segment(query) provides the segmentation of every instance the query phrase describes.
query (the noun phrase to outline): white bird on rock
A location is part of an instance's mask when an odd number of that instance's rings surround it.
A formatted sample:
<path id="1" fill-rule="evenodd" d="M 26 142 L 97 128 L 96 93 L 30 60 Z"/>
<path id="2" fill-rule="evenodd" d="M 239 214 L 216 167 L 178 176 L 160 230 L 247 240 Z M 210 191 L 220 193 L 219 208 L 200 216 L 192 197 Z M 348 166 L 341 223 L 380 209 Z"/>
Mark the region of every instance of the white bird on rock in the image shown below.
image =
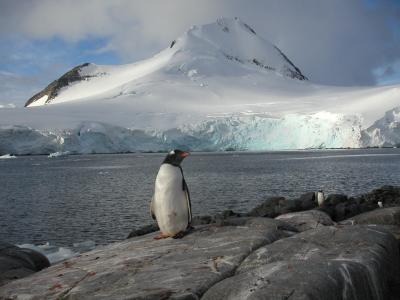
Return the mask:
<path id="1" fill-rule="evenodd" d="M 180 165 L 184 158 L 188 156 L 188 152 L 182 151 L 177 149 L 168 153 L 163 162 L 158 172 L 155 183 L 155 189 L 151 205 L 151 214 L 153 219 L 156 219 L 161 233 L 154 239 L 161 239 L 169 237 L 177 238 L 181 238 L 191 226 L 192 216 L 189 190 L 184 177 L 182 168 Z"/>

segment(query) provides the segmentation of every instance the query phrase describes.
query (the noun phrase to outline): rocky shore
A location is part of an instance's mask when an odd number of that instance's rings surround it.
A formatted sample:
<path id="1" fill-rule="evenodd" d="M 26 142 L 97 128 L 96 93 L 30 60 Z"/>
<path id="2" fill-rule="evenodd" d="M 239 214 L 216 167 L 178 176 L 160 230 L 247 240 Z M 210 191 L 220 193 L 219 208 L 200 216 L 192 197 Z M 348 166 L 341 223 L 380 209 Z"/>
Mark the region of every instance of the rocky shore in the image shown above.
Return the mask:
<path id="1" fill-rule="evenodd" d="M 358 197 L 348 197 L 344 195 L 329 195 L 321 206 L 317 205 L 314 193 L 309 193 L 292 200 L 281 197 L 269 198 L 248 213 L 224 212 L 215 216 L 199 216 L 194 218 L 194 229 L 181 239 L 153 240 L 157 226 L 152 225 L 134 230 L 125 241 L 101 247 L 45 269 L 27 277 L 0 285 L 0 299 L 292 299 L 400 299 L 400 257 L 399 250 L 400 228 L 400 187 L 385 186 Z"/>

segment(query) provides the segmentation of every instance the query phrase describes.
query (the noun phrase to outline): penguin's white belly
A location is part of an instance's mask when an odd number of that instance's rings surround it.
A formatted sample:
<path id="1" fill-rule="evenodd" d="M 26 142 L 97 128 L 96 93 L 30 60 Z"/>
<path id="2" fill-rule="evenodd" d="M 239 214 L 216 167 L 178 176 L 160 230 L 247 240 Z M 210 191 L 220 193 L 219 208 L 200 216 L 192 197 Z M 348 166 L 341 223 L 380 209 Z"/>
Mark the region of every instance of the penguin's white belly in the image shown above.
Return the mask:
<path id="1" fill-rule="evenodd" d="M 322 192 L 318 192 L 317 195 L 317 202 L 320 207 L 323 203 L 325 199 L 324 194 Z"/>
<path id="2" fill-rule="evenodd" d="M 182 175 L 180 169 L 169 164 L 162 164 L 156 178 L 155 186 L 155 190 L 153 202 L 153 209 L 161 232 L 172 236 L 182 231 L 186 230 L 188 223 L 188 205 L 185 192 L 182 187 Z"/>

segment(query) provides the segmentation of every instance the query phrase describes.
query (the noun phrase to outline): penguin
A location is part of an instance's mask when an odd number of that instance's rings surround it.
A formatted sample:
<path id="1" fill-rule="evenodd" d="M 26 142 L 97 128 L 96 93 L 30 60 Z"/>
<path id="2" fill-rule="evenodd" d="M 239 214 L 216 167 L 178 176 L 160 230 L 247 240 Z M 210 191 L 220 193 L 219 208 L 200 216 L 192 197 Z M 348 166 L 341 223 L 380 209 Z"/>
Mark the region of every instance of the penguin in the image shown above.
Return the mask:
<path id="1" fill-rule="evenodd" d="M 156 177 L 154 194 L 151 202 L 150 209 L 152 218 L 157 221 L 161 234 L 154 239 L 161 239 L 170 237 L 177 238 L 182 238 L 186 231 L 191 228 L 192 217 L 190 196 L 188 187 L 186 183 L 181 165 L 180 165 L 184 158 L 190 153 L 177 149 L 169 152 L 163 161 Z"/>
<path id="2" fill-rule="evenodd" d="M 315 197 L 317 201 L 319 207 L 321 207 L 323 203 L 325 200 L 325 196 L 323 191 L 321 190 L 319 190 L 319 191 L 315 193 Z"/>

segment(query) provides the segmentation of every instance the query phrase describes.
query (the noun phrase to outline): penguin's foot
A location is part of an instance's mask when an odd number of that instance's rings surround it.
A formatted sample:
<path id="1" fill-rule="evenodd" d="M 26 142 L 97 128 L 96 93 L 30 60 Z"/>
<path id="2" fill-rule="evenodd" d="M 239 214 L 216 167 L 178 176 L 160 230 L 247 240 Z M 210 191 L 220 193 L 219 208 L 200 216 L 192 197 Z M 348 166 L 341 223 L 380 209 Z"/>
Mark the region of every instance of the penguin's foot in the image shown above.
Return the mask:
<path id="1" fill-rule="evenodd" d="M 156 240 L 164 239 L 170 237 L 170 235 L 162 233 L 161 233 L 153 238 Z"/>
<path id="2" fill-rule="evenodd" d="M 180 231 L 182 232 L 179 232 L 173 236 L 171 237 L 175 239 L 180 239 L 184 237 L 186 232 L 184 231 Z"/>

